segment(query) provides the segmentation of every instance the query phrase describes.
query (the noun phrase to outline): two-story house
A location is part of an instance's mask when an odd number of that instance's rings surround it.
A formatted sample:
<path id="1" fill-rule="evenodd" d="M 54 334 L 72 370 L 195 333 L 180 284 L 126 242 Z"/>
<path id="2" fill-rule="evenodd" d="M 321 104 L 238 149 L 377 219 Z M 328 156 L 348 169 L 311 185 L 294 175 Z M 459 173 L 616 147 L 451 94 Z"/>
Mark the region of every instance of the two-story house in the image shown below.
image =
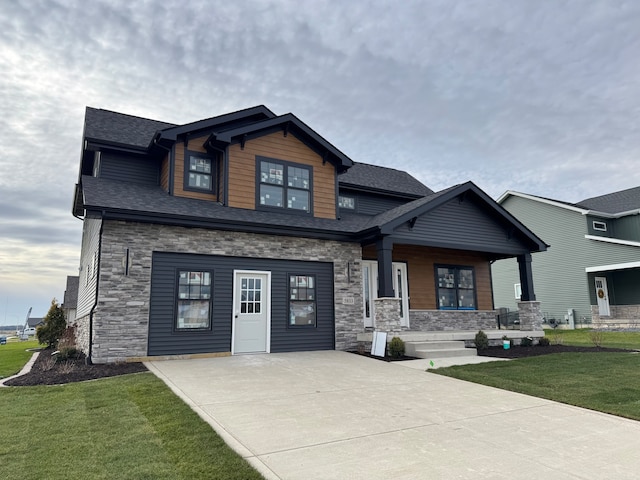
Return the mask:
<path id="1" fill-rule="evenodd" d="M 96 364 L 152 356 L 244 353 L 356 348 L 359 334 L 375 328 L 393 332 L 458 329 L 473 330 L 496 328 L 489 263 L 501 258 L 517 257 L 525 288 L 523 304 L 535 305 L 530 263 L 531 253 L 546 249 L 544 243 L 470 181 L 435 193 L 406 172 L 355 162 L 291 113 L 278 116 L 263 105 L 179 126 L 90 107 L 86 112 L 79 177 L 72 212 L 84 222 L 76 318 L 78 344 Z"/>
<path id="2" fill-rule="evenodd" d="M 498 200 L 502 206 L 548 242 L 551 248 L 544 255 L 534 254 L 533 272 L 536 285 L 536 294 L 548 319 L 566 325 L 587 326 L 592 323 L 610 323 L 616 325 L 626 325 L 640 321 L 640 187 L 582 200 L 574 204 L 512 191 L 505 192 Z M 492 268 L 495 301 L 496 307 L 515 308 L 520 294 L 520 284 L 516 263 L 507 259 L 495 263 Z"/>

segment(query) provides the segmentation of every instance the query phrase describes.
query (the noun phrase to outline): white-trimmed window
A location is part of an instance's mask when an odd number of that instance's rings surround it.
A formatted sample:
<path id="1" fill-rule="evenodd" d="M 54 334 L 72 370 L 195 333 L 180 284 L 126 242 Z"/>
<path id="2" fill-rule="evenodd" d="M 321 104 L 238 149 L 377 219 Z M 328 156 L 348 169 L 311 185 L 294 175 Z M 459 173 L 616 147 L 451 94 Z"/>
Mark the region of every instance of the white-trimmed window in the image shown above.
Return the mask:
<path id="1" fill-rule="evenodd" d="M 208 271 L 178 271 L 178 278 L 177 312 L 175 328 L 179 331 L 199 329 L 209 329 L 211 324 L 212 273 Z"/>
<path id="2" fill-rule="evenodd" d="M 515 286 L 514 287 L 515 299 L 517 300 L 521 300 L 522 294 L 522 290 L 520 282 L 513 285 Z"/>
<path id="3" fill-rule="evenodd" d="M 601 231 L 606 232 L 607 230 L 607 226 L 606 222 L 593 220 L 592 224 L 593 230 L 597 231 Z"/>

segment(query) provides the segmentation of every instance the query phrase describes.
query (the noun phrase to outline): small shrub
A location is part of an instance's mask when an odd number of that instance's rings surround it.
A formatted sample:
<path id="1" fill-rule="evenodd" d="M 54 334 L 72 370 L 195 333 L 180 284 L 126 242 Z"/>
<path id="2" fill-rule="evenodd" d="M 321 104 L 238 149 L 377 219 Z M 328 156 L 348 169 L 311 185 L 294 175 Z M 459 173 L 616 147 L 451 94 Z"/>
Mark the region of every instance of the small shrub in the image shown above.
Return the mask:
<path id="1" fill-rule="evenodd" d="M 594 346 L 598 347 L 598 348 L 602 346 L 604 334 L 603 330 L 599 329 L 592 329 L 589 333 L 590 339 Z"/>
<path id="2" fill-rule="evenodd" d="M 556 330 L 555 329 L 552 333 L 552 337 L 551 339 L 553 344 L 556 345 L 561 345 L 564 343 L 564 339 L 560 331 Z"/>
<path id="3" fill-rule="evenodd" d="M 50 356 L 45 359 L 41 364 L 41 369 L 44 371 L 49 371 L 53 369 L 56 363 L 56 359 L 55 356 Z"/>
<path id="4" fill-rule="evenodd" d="M 404 356 L 405 350 L 405 344 L 403 340 L 398 337 L 393 337 L 388 347 L 389 355 L 392 357 L 400 357 Z"/>
<path id="5" fill-rule="evenodd" d="M 74 363 L 69 361 L 66 361 L 59 366 L 59 371 L 64 374 L 70 374 L 75 369 L 75 365 Z"/>
<path id="6" fill-rule="evenodd" d="M 550 339 L 547 337 L 543 337 L 539 339 L 538 344 L 540 346 L 549 346 L 550 344 Z"/>
<path id="7" fill-rule="evenodd" d="M 479 330 L 477 334 L 475 336 L 475 345 L 478 350 L 483 350 L 488 348 L 489 346 L 489 341 L 487 335 L 481 330 Z"/>
<path id="8" fill-rule="evenodd" d="M 530 337 L 523 337 L 520 342 L 520 346 L 527 347 L 529 347 L 533 345 L 533 339 Z"/>
<path id="9" fill-rule="evenodd" d="M 59 352 L 55 359 L 59 362 L 68 360 L 78 358 L 80 352 L 74 347 L 64 347 L 59 349 Z"/>

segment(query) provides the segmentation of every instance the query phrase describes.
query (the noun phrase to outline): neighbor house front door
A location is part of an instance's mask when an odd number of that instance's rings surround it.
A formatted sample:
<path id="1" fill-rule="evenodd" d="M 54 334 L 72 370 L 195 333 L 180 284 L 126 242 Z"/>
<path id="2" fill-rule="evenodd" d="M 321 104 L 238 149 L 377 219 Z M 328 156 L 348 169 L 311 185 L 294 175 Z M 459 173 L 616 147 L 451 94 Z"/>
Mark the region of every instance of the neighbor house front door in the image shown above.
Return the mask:
<path id="1" fill-rule="evenodd" d="M 232 354 L 255 353 L 268 353 L 270 349 L 270 284 L 271 276 L 270 272 L 244 271 L 234 271 L 234 312 L 232 336 Z"/>
<path id="2" fill-rule="evenodd" d="M 607 283 L 606 277 L 595 277 L 595 286 L 597 302 L 600 316 L 610 316 L 609 300 L 608 296 Z"/>

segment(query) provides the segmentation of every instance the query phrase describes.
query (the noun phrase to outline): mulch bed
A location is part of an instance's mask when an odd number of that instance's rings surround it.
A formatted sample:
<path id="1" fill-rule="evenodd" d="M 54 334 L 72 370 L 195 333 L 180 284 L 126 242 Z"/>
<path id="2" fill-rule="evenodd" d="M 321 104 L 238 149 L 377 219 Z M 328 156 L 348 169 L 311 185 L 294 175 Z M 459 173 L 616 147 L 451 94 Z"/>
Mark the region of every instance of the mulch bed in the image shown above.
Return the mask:
<path id="1" fill-rule="evenodd" d="M 44 349 L 40 353 L 29 373 L 5 382 L 5 385 L 10 386 L 56 385 L 83 381 L 147 371 L 146 367 L 141 363 L 125 363 L 97 364 L 87 365 L 83 354 L 76 358 L 52 363 L 51 349 Z"/>
<path id="2" fill-rule="evenodd" d="M 535 345 L 530 347 L 518 346 L 514 346 L 505 350 L 502 346 L 496 347 L 491 347 L 481 350 L 477 350 L 478 356 L 484 356 L 500 358 L 521 358 L 551 354 L 555 353 L 574 352 L 630 352 L 627 350 L 614 348 L 588 347 L 561 345 L 551 345 L 545 346 Z"/>
<path id="3" fill-rule="evenodd" d="M 141 363 L 86 364 L 84 356 L 54 363 L 51 360 L 52 349 L 43 349 L 32 367 L 31 373 L 4 382 L 8 386 L 56 385 L 83 381 L 147 371 L 146 367 Z M 566 352 L 629 352 L 629 350 L 611 348 L 583 347 L 560 345 L 539 346 L 539 345 L 528 347 L 514 346 L 507 350 L 502 347 L 492 347 L 482 350 L 478 350 L 478 355 L 499 358 L 520 358 Z M 388 362 L 417 359 L 413 357 L 407 356 L 399 357 L 380 357 L 374 356 L 367 352 L 354 352 L 353 353 Z"/>
<path id="4" fill-rule="evenodd" d="M 375 356 L 368 352 L 351 351 L 348 353 L 352 353 L 382 361 L 391 362 L 409 360 L 413 360 L 418 359 L 417 357 L 407 356 L 394 357 L 388 356 L 381 357 L 379 356 Z"/>

